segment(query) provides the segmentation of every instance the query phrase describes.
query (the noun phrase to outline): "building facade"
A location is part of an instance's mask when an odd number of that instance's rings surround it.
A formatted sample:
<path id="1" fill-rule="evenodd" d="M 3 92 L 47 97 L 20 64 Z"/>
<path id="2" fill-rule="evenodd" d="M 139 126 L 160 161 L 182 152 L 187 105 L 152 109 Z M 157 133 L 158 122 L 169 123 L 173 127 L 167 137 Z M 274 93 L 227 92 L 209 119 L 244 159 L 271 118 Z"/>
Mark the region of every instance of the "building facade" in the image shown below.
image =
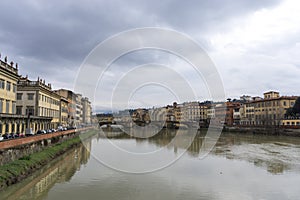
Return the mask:
<path id="1" fill-rule="evenodd" d="M 91 120 L 92 110 L 91 103 L 87 97 L 83 97 L 82 100 L 82 123 L 87 124 L 91 124 Z"/>
<path id="2" fill-rule="evenodd" d="M 22 131 L 25 127 L 25 118 L 21 116 L 17 116 L 16 113 L 16 93 L 17 87 L 16 87 L 18 79 L 19 79 L 17 63 L 15 67 L 13 62 L 9 63 L 7 63 L 7 58 L 5 58 L 5 61 L 0 60 L 0 135 L 4 134 L 5 133 L 14 133 Z"/>
<path id="3" fill-rule="evenodd" d="M 68 104 L 68 109 L 67 126 L 75 126 L 76 116 L 76 94 L 72 91 L 64 89 L 61 89 L 54 91 L 56 93 L 67 100 Z"/>
<path id="4" fill-rule="evenodd" d="M 60 122 L 59 124 L 64 127 L 67 127 L 68 125 L 68 114 L 69 116 L 68 109 L 68 100 L 66 98 L 62 97 L 61 96 L 60 103 Z"/>
<path id="5" fill-rule="evenodd" d="M 267 126 L 277 126 L 282 125 L 287 109 L 293 107 L 297 98 L 296 96 L 280 96 L 278 92 L 271 91 L 264 93 L 264 98 L 256 98 L 255 100 L 248 102 L 244 104 L 242 109 L 244 113 L 241 113 L 242 119 L 241 124 L 244 125 Z"/>
<path id="6" fill-rule="evenodd" d="M 75 125 L 78 126 L 82 124 L 83 122 L 83 112 L 82 99 L 82 95 L 80 94 L 76 94 L 75 103 L 76 101 L 76 110 L 75 121 Z"/>
<path id="7" fill-rule="evenodd" d="M 29 126 L 35 131 L 42 129 L 46 129 L 55 128 L 59 125 L 60 119 L 60 96 L 54 92 L 53 92 L 51 88 L 51 84 L 46 85 L 44 80 L 39 79 L 36 81 L 32 81 L 25 77 L 21 77 L 18 82 L 17 87 L 17 103 L 16 110 L 17 114 L 28 116 L 38 117 L 41 120 L 31 123 L 33 124 Z"/>

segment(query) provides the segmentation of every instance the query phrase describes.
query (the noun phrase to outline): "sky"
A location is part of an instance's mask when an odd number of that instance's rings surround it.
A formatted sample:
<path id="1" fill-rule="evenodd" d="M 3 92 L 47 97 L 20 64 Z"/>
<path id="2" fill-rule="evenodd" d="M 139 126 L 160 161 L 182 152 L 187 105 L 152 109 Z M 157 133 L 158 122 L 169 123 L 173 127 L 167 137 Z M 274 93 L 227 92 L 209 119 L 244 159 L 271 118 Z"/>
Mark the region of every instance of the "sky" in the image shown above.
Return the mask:
<path id="1" fill-rule="evenodd" d="M 271 90 L 279 91 L 283 95 L 300 95 L 299 83 L 300 71 L 300 2 L 296 0 L 262 0 L 258 1 L 246 0 L 235 1 L 231 0 L 173 1 L 169 0 L 161 1 L 144 1 L 138 0 L 128 1 L 68 0 L 64 1 L 28 0 L 21 1 L 11 0 L 2 0 L 0 4 L 0 50 L 2 59 L 7 56 L 8 60 L 18 64 L 20 74 L 34 80 L 38 77 L 46 79 L 46 83 L 52 83 L 54 89 L 64 88 L 76 90 L 75 82 L 81 67 L 90 53 L 102 42 L 116 34 L 133 29 L 147 27 L 154 27 L 173 30 L 192 38 L 207 54 L 214 64 L 223 83 L 225 98 L 238 98 L 242 95 L 262 96 L 263 92 Z M 210 98 L 208 89 L 205 82 L 205 78 L 196 76 L 190 64 L 173 54 L 155 49 L 147 49 L 129 53 L 115 60 L 95 88 L 87 87 L 79 92 L 91 99 L 96 111 L 106 110 L 111 107 L 114 96 L 119 98 L 113 102 L 116 110 L 126 107 L 148 107 L 169 104 L 174 101 L 205 100 Z M 168 80 L 169 84 L 176 85 L 176 81 L 180 79 L 178 75 L 189 84 L 194 92 L 194 96 L 178 97 L 180 87 L 174 90 L 158 85 L 138 85 L 124 97 L 119 96 L 117 83 L 124 85 L 134 79 L 152 78 L 158 77 L 153 73 L 157 69 L 153 62 L 162 65 L 175 73 L 160 74 L 161 78 Z M 129 79 L 121 79 L 130 71 L 138 66 L 142 66 L 145 71 L 131 75 Z"/>

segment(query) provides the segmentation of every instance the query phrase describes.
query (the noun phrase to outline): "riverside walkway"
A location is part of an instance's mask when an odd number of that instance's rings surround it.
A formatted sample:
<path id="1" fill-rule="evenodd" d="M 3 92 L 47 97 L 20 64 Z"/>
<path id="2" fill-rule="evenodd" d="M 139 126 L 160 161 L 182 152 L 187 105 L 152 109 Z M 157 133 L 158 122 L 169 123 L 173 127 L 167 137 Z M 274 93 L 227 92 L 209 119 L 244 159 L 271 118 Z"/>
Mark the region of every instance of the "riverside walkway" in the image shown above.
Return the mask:
<path id="1" fill-rule="evenodd" d="M 40 134 L 26 137 L 22 137 L 13 139 L 4 140 L 0 142 L 0 150 L 3 150 L 13 148 L 15 147 L 24 145 L 34 143 L 41 141 L 48 140 L 54 138 L 65 136 L 77 133 L 78 132 L 85 131 L 90 129 L 93 127 L 86 127 L 88 128 L 75 129 L 63 131 L 59 131 L 54 133 L 44 134 Z"/>

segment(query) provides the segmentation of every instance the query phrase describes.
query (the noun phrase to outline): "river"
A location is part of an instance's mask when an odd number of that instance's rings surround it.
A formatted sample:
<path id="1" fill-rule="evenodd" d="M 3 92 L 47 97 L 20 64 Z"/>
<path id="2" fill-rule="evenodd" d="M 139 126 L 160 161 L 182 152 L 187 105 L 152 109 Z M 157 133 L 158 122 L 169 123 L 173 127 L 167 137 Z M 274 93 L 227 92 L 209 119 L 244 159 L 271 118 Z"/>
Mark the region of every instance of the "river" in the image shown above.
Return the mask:
<path id="1" fill-rule="evenodd" d="M 272 136 L 234 134 L 222 134 L 215 146 L 208 155 L 201 157 L 202 148 L 205 135 L 199 134 L 191 138 L 189 134 L 181 134 L 175 131 L 168 131 L 147 139 L 136 139 L 123 134 L 112 134 L 106 138 L 102 133 L 84 141 L 83 144 L 69 151 L 64 155 L 58 158 L 25 180 L 6 189 L 0 193 L 0 199 L 31 199 L 64 200 L 69 199 L 73 200 L 90 199 L 126 199 L 130 200 L 139 199 L 147 200 L 160 199 L 229 199 L 268 199 L 272 200 L 293 199 L 300 199 L 300 138 Z"/>

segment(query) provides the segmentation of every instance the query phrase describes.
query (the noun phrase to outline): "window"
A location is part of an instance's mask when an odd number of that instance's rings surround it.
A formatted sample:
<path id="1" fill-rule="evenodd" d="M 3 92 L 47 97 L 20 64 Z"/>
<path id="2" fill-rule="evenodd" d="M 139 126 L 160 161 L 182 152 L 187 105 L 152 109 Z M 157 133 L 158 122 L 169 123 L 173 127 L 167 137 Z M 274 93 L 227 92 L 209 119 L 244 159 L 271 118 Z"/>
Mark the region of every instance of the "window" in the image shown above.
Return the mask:
<path id="1" fill-rule="evenodd" d="M 22 106 L 16 106 L 16 114 L 18 115 L 22 115 Z"/>
<path id="2" fill-rule="evenodd" d="M 9 82 L 7 82 L 6 86 L 6 90 L 9 91 L 11 90 L 11 83 Z"/>
<path id="3" fill-rule="evenodd" d="M 28 95 L 28 100 L 33 100 L 34 99 L 34 95 L 35 94 L 31 93 L 26 94 Z"/>
<path id="4" fill-rule="evenodd" d="M 0 89 L 4 89 L 5 87 L 5 81 L 2 79 L 0 79 Z"/>
<path id="5" fill-rule="evenodd" d="M 34 115 L 34 110 L 33 106 L 27 106 L 26 109 L 26 115 L 31 114 L 29 115 Z"/>
<path id="6" fill-rule="evenodd" d="M 17 93 L 17 100 L 22 100 L 22 95 L 24 94 L 20 93 Z"/>
<path id="7" fill-rule="evenodd" d="M 16 91 L 16 86 L 17 85 L 13 84 L 13 90 L 14 94 Z"/>
<path id="8" fill-rule="evenodd" d="M 9 113 L 9 109 L 10 103 L 7 99 L 6 101 L 6 113 Z"/>
<path id="9" fill-rule="evenodd" d="M 286 106 L 286 101 L 284 101 L 283 104 L 283 106 Z"/>
<path id="10" fill-rule="evenodd" d="M 27 106 L 26 109 L 26 115 L 30 114 L 28 115 L 34 115 L 34 107 L 32 106 Z"/>

